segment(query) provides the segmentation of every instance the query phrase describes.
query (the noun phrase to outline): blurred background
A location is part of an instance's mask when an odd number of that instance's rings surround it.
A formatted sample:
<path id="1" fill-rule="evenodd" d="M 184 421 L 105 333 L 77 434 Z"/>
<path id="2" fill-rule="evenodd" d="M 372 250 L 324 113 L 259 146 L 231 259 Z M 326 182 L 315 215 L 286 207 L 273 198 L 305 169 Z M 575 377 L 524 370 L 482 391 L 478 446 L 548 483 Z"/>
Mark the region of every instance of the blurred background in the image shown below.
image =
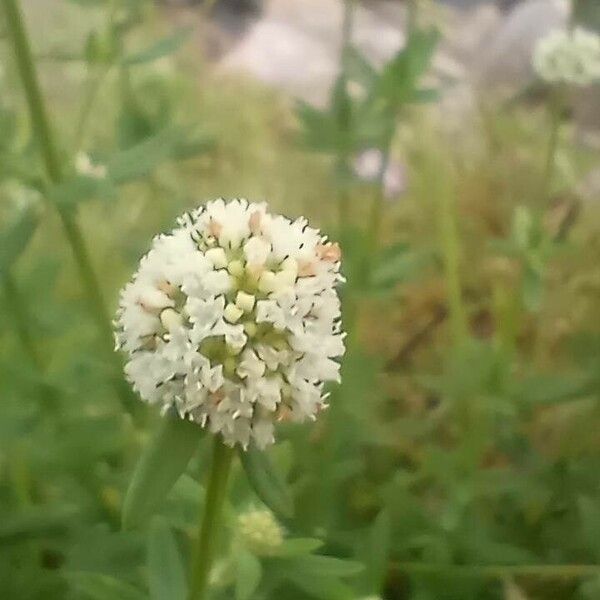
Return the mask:
<path id="1" fill-rule="evenodd" d="M 204 437 L 186 472 L 136 529 L 121 528 L 122 503 L 137 461 L 156 430 L 160 416 L 136 399 L 123 380 L 109 332 L 119 293 L 157 232 L 168 231 L 182 212 L 215 197 L 267 200 L 274 212 L 304 217 L 341 242 L 346 283 L 341 291 L 348 345 L 340 386 L 331 389 L 331 407 L 313 424 L 281 427 L 278 444 L 269 453 L 295 506 L 293 515 L 281 514 L 254 495 L 239 465 L 235 465 L 225 530 L 210 583 L 214 599 L 433 600 L 598 600 L 600 590 L 600 86 L 556 89 L 540 80 L 531 63 L 537 42 L 551 31 L 578 26 L 600 33 L 600 4 L 595 0 L 354 0 L 23 0 L 23 9 L 54 135 L 60 174 L 49 170 L 47 145 L 32 125 L 11 44 L 11 25 L 0 10 L 0 593 L 1 599 L 184 600 L 189 545 L 197 527 L 210 441 Z"/>

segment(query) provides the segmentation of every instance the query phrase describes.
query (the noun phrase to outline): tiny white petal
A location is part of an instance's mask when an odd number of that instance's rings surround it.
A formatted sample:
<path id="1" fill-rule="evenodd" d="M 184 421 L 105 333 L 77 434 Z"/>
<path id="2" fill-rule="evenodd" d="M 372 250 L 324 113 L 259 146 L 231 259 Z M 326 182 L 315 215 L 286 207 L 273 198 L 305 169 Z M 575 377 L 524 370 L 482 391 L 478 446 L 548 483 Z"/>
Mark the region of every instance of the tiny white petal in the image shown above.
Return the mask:
<path id="1" fill-rule="evenodd" d="M 236 297 L 236 304 L 242 311 L 246 312 L 250 312 L 253 310 L 255 303 L 256 297 L 243 291 L 239 291 Z"/>
<path id="2" fill-rule="evenodd" d="M 243 310 L 234 304 L 228 304 L 225 309 L 224 314 L 225 319 L 231 323 L 236 323 L 243 314 Z"/>

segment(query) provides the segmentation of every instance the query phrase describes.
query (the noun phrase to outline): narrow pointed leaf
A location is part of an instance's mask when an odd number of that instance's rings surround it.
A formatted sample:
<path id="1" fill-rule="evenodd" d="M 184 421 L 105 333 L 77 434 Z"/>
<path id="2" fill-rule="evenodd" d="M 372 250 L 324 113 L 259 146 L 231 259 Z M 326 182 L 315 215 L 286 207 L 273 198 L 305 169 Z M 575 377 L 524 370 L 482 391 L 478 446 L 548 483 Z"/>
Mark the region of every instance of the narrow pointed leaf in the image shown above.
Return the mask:
<path id="1" fill-rule="evenodd" d="M 354 600 L 356 597 L 351 587 L 334 577 L 308 575 L 303 572 L 295 572 L 291 571 L 287 577 L 294 582 L 298 588 L 309 594 L 311 598 L 318 598 L 324 600 Z"/>
<path id="2" fill-rule="evenodd" d="M 193 29 L 192 27 L 184 27 L 176 31 L 172 34 L 159 40 L 147 48 L 143 50 L 131 55 L 124 60 L 124 64 L 131 66 L 149 63 L 173 54 L 182 47 L 183 44 L 189 39 Z"/>
<path id="3" fill-rule="evenodd" d="M 257 495 L 264 503 L 268 507 L 272 510 L 275 515 L 284 520 L 291 518 L 293 514 L 293 500 L 283 480 L 266 453 L 252 447 L 247 451 L 240 451 L 240 458 L 249 482 Z"/>
<path id="4" fill-rule="evenodd" d="M 307 555 L 313 552 L 323 546 L 323 542 L 321 540 L 313 538 L 293 538 L 291 539 L 286 539 L 278 549 L 277 548 L 276 556 L 281 557 L 289 557 Z"/>
<path id="5" fill-rule="evenodd" d="M 38 220 L 33 210 L 28 210 L 23 212 L 15 222 L 8 228 L 0 234 L 0 272 L 10 268 L 16 261 L 26 248 L 37 226 Z"/>
<path id="6" fill-rule="evenodd" d="M 364 570 L 364 566 L 360 562 L 330 556 L 316 555 L 310 555 L 297 558 L 290 562 L 296 572 L 305 574 L 309 576 L 340 577 L 349 577 L 357 574 Z"/>
<path id="7" fill-rule="evenodd" d="M 185 572 L 177 542 L 167 522 L 160 518 L 155 518 L 150 529 L 148 540 L 148 551 L 147 558 L 150 598 L 152 600 L 187 600 L 187 588 Z"/>
<path id="8" fill-rule="evenodd" d="M 236 575 L 235 596 L 236 600 L 250 600 L 253 598 L 262 576 L 262 569 L 260 561 L 254 555 L 243 549 L 238 552 L 236 559 L 237 570 Z"/>
<path id="9" fill-rule="evenodd" d="M 157 432 L 143 453 L 136 467 L 124 501 L 122 520 L 124 529 L 136 527 L 146 521 L 160 505 L 176 481 L 184 471 L 199 443 L 203 431 L 197 424 L 174 417 L 164 417 Z"/>
<path id="10" fill-rule="evenodd" d="M 388 562 L 391 540 L 391 523 L 389 514 L 386 510 L 382 510 L 376 518 L 369 532 L 365 556 L 366 576 L 368 591 L 375 594 L 379 594 L 383 585 Z"/>
<path id="11" fill-rule="evenodd" d="M 24 513 L 11 516 L 4 516 L 0 528 L 0 544 L 5 545 L 23 542 L 34 539 L 45 538 L 63 535 L 77 522 L 78 510 L 71 506 L 56 508 L 47 508 L 31 509 Z"/>
<path id="12" fill-rule="evenodd" d="M 82 600 L 146 600 L 146 596 L 142 592 L 132 585 L 128 583 L 111 576 L 99 573 L 85 572 L 71 572 L 64 575 L 76 593 L 76 597 Z"/>

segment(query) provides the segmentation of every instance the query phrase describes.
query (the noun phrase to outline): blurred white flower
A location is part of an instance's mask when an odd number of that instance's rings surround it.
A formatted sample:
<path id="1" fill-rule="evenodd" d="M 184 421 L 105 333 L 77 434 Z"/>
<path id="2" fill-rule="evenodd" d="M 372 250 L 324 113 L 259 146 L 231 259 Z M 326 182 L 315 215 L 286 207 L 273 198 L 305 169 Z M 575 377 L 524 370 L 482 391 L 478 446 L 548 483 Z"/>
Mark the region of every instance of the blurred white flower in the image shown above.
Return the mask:
<path id="1" fill-rule="evenodd" d="M 579 86 L 586 86 L 600 80 L 600 35 L 581 28 L 577 28 L 573 30 L 554 30 L 539 41 L 534 51 L 533 60 L 533 66 L 540 78 L 549 83 L 561 83 Z"/>
<path id="2" fill-rule="evenodd" d="M 282 544 L 284 540 L 284 532 L 282 528 L 271 511 L 267 509 L 252 509 L 239 515 L 238 514 L 236 531 L 242 543 L 252 552 L 258 556 L 269 556 L 274 554 Z"/>
<path id="3" fill-rule="evenodd" d="M 88 154 L 84 152 L 79 152 L 75 158 L 75 169 L 78 174 L 97 179 L 104 179 L 107 174 L 106 166 L 99 164 L 94 164 Z"/>
<path id="4" fill-rule="evenodd" d="M 7 222 L 29 210 L 42 204 L 43 199 L 42 195 L 39 191 L 25 185 L 21 182 L 15 179 L 6 179 L 0 185 L 0 217 L 5 217 Z"/>
<path id="5" fill-rule="evenodd" d="M 375 148 L 370 148 L 359 153 L 354 160 L 354 171 L 357 177 L 369 183 L 373 183 L 377 182 L 382 166 L 383 155 L 381 151 Z M 405 191 L 407 186 L 405 169 L 401 163 L 390 160 L 383 176 L 383 182 L 384 194 L 387 199 L 391 199 L 400 195 Z"/>
<path id="6" fill-rule="evenodd" d="M 116 324 L 117 346 L 129 354 L 124 372 L 144 401 L 160 405 L 164 412 L 173 406 L 181 416 L 221 434 L 228 445 L 241 444 L 245 449 L 252 440 L 260 449 L 274 442 L 274 424 L 278 421 L 302 422 L 314 418 L 325 405 L 324 381 L 339 381 L 339 358 L 345 353 L 336 285 L 341 281 L 339 245 L 329 242 L 302 217 L 294 221 L 268 213 L 265 205 L 236 200 L 227 203 L 219 199 L 182 216 L 172 233 L 155 237 L 151 251 L 143 258 L 132 282 L 122 290 Z"/>

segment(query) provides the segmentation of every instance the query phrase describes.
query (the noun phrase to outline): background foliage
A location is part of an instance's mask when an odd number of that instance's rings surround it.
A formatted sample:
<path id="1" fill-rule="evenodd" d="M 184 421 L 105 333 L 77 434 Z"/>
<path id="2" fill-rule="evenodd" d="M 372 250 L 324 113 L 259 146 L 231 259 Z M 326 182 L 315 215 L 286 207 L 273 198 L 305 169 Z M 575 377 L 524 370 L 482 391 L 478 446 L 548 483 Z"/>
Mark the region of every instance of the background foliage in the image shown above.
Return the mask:
<path id="1" fill-rule="evenodd" d="M 143 0 L 69 0 L 64 31 L 34 38 L 34 50 L 58 136 L 65 177 L 48 183 L 7 42 L 2 49 L 3 80 L 0 110 L 0 382 L 0 594 L 3 598 L 169 600 L 185 598 L 190 539 L 195 535 L 210 444 L 199 432 L 178 432 L 170 453 L 147 458 L 161 425 L 158 416 L 124 392 L 60 225 L 64 211 L 81 227 L 110 310 L 152 235 L 169 228 L 179 213 L 212 196 L 268 198 L 274 210 L 308 217 L 342 241 L 347 284 L 343 291 L 348 346 L 341 386 L 332 390 L 331 408 L 311 427 L 282 427 L 281 442 L 265 456 L 252 455 L 235 464 L 226 529 L 212 581 L 215 598 L 351 600 L 375 595 L 389 600 L 550 599 L 592 600 L 600 597 L 600 329 L 600 215 L 596 201 L 584 201 L 576 184 L 598 165 L 598 154 L 579 144 L 566 110 L 552 179 L 543 171 L 549 120 L 544 101 L 519 100 L 506 104 L 484 97 L 476 117 L 451 136 L 435 104 L 445 90 L 425 83 L 438 35 L 414 23 L 406 48 L 378 71 L 352 47 L 348 21 L 340 74 L 325 110 L 296 104 L 249 81 L 215 75 L 199 61 L 190 29 L 172 30 L 163 23 L 161 8 Z M 238 516 L 267 503 L 285 532 L 285 543 L 266 553 L 243 541 Z M 384 176 L 391 159 L 401 157 L 410 181 L 400 200 L 385 199 Z M 353 159 L 367 147 L 379 150 L 380 170 L 371 183 L 357 180 Z M 146 471 L 124 501 L 136 465 L 145 448 Z M 41 16 L 29 13 L 35 32 Z"/>

